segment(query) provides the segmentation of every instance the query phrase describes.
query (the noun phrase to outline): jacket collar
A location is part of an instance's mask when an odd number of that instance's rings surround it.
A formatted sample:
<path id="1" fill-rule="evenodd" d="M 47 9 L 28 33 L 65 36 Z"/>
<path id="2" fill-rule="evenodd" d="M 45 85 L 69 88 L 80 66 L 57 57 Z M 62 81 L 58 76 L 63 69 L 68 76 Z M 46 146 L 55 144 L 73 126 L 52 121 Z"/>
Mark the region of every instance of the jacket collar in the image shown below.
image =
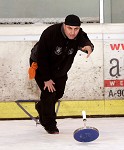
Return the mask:
<path id="1" fill-rule="evenodd" d="M 61 29 L 62 35 L 65 37 L 63 38 L 68 38 L 65 33 L 64 30 L 63 24 L 62 24 Z"/>

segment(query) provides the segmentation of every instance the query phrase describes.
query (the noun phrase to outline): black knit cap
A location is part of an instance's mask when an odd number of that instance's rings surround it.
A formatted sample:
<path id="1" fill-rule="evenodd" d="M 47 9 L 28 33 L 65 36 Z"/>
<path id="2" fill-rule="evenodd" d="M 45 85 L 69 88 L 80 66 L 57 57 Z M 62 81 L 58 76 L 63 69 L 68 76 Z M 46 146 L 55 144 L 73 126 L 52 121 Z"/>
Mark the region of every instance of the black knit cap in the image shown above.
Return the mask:
<path id="1" fill-rule="evenodd" d="M 78 16 L 71 14 L 72 15 L 68 15 L 65 19 L 65 25 L 74 26 L 80 26 L 81 24 L 81 22 Z"/>

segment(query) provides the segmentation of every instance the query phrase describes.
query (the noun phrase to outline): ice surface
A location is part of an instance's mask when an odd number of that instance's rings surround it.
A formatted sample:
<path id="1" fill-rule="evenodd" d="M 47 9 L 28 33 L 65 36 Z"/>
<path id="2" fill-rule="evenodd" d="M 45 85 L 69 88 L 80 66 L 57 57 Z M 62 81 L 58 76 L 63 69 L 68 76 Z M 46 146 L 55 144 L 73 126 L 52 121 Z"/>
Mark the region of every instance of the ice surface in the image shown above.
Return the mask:
<path id="1" fill-rule="evenodd" d="M 65 119 L 57 119 L 58 125 L 59 131 L 60 129 L 60 134 L 56 134 L 52 135 L 48 134 L 42 127 L 41 125 L 36 126 L 34 121 L 30 120 L 18 120 L 4 121 L 0 121 L 0 150 L 124 150 L 124 119 L 123 117 L 119 117 L 117 118 L 88 118 L 87 121 L 87 126 L 95 127 L 99 130 L 100 134 L 99 138 L 97 140 L 87 143 L 83 143 L 75 141 L 73 137 L 73 132 L 77 129 L 83 127 L 83 120 L 82 118 L 74 119 L 69 118 Z"/>

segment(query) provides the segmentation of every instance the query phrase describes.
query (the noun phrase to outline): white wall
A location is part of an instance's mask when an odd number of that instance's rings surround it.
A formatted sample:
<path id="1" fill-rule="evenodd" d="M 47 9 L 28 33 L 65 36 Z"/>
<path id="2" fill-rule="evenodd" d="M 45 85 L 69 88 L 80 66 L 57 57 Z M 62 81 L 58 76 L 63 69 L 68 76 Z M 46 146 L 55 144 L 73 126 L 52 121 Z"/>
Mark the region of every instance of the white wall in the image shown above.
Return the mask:
<path id="1" fill-rule="evenodd" d="M 112 95 L 120 90 L 120 92 L 123 92 L 123 87 L 122 83 L 119 87 L 112 86 L 114 87 L 104 87 L 104 80 L 115 80 L 117 79 L 116 75 L 112 77 L 109 70 L 117 64 L 111 64 L 110 61 L 111 59 L 116 58 L 119 60 L 120 68 L 121 68 L 120 73 L 117 80 L 123 80 L 124 75 L 123 60 L 124 56 L 123 45 L 118 49 L 120 50 L 115 50 L 110 49 L 110 44 L 123 44 L 123 40 L 124 38 L 123 34 L 124 30 L 124 24 L 83 24 L 82 27 L 88 34 L 91 40 L 95 47 L 94 51 L 91 56 L 87 60 L 86 54 L 79 51 L 76 56 L 74 63 L 69 73 L 69 78 L 67 82 L 66 90 L 63 99 L 68 100 L 83 100 L 106 99 L 115 99 L 113 98 L 120 99 L 124 97 L 122 93 L 120 97 L 118 94 Z M 28 72 L 30 51 L 35 42 L 39 39 L 41 32 L 48 26 L 42 25 L 23 25 L 13 26 L 0 26 L 0 101 L 14 101 L 20 99 L 38 99 L 40 92 L 34 80 L 29 80 L 27 70 Z M 116 72 L 117 67 L 115 67 L 114 72 Z M 113 56 L 113 51 L 115 52 Z M 112 63 L 117 63 L 116 61 Z"/>

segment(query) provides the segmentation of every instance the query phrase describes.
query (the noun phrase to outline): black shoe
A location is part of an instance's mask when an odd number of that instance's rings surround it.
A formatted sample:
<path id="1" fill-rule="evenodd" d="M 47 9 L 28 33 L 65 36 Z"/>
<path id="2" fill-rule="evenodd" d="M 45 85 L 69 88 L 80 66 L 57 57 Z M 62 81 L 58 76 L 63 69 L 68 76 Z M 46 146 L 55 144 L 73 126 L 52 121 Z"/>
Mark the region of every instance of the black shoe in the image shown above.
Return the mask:
<path id="1" fill-rule="evenodd" d="M 50 127 L 52 128 L 48 127 L 45 127 L 45 130 L 50 134 L 59 134 L 59 129 L 56 127 Z"/>

